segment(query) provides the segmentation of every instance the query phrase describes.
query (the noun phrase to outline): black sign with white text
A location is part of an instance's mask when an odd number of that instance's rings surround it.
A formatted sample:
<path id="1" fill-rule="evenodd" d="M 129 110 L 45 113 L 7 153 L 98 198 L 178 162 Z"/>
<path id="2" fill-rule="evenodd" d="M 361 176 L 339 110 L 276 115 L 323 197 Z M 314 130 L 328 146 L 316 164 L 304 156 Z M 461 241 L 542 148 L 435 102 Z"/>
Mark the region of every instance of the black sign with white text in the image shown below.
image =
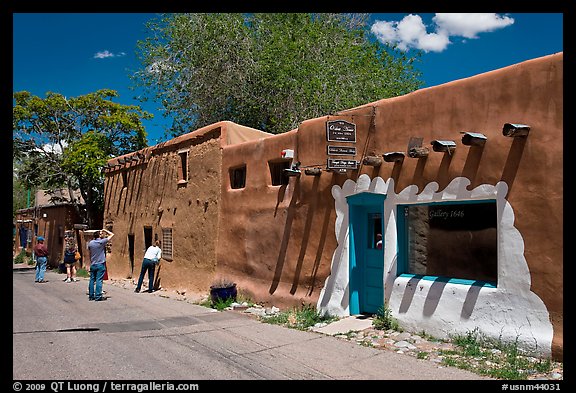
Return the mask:
<path id="1" fill-rule="evenodd" d="M 358 161 L 354 160 L 344 159 L 334 159 L 328 158 L 327 161 L 327 168 L 330 169 L 352 169 L 354 170 L 358 168 Z"/>
<path id="2" fill-rule="evenodd" d="M 330 155 L 352 155 L 352 156 L 356 155 L 356 147 L 338 146 L 334 146 L 328 145 L 327 148 L 327 154 Z"/>
<path id="3" fill-rule="evenodd" d="M 327 141 L 338 142 L 356 142 L 356 125 L 352 123 L 342 120 L 335 121 L 327 121 L 326 125 L 327 129 Z"/>

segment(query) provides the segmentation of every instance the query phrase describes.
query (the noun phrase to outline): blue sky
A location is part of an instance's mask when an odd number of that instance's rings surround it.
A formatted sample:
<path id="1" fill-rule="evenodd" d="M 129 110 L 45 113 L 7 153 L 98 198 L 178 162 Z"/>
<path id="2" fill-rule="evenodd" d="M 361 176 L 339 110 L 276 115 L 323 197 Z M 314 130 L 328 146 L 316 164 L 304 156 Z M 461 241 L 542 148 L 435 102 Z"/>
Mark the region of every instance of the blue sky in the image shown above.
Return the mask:
<path id="1" fill-rule="evenodd" d="M 144 122 L 148 135 L 149 145 L 163 141 L 164 128 L 168 124 L 155 103 L 143 104 L 133 97 L 138 94 L 128 88 L 133 84 L 128 76 L 139 68 L 135 44 L 146 37 L 145 23 L 157 15 L 142 13 L 13 13 L 13 91 L 28 91 L 43 98 L 48 90 L 72 97 L 87 94 L 103 88 L 117 90 L 120 96 L 114 101 L 128 105 L 139 105 L 145 110 L 154 114 L 156 118 Z M 372 31 L 378 39 L 396 43 L 405 50 L 419 49 L 424 51 L 419 66 L 425 88 L 497 69 L 531 59 L 563 51 L 563 13 L 471 14 L 395 13 L 391 14 L 372 14 Z"/>

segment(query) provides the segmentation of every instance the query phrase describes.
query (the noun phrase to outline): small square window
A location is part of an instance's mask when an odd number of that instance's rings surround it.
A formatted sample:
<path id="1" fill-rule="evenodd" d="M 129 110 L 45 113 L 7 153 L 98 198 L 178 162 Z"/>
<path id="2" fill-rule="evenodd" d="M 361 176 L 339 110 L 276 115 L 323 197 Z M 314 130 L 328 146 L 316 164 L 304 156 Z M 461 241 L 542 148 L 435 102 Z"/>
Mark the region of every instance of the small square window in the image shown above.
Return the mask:
<path id="1" fill-rule="evenodd" d="M 240 189 L 245 187 L 246 181 L 246 167 L 245 165 L 243 166 L 234 168 L 230 168 L 229 172 L 230 178 L 230 185 L 232 189 Z"/>
<path id="2" fill-rule="evenodd" d="M 285 185 L 289 184 L 289 177 L 284 173 L 284 169 L 290 169 L 290 161 L 286 160 L 281 161 L 269 161 L 269 165 L 271 177 L 271 182 L 273 186 L 281 185 Z"/>

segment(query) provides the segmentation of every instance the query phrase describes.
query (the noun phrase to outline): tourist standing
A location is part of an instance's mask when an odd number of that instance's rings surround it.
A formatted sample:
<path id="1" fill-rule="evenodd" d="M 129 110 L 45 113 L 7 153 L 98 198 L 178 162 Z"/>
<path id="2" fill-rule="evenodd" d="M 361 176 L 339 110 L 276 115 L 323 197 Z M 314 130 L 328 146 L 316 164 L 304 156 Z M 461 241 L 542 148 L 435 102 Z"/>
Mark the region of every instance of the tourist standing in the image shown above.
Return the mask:
<path id="1" fill-rule="evenodd" d="M 47 261 L 48 251 L 47 247 L 44 243 L 45 239 L 41 236 L 38 236 L 37 243 L 34 247 L 33 251 L 36 258 L 36 269 L 35 282 L 40 283 L 44 283 L 49 282 L 44 279 L 45 274 L 47 266 Z"/>
<path id="2" fill-rule="evenodd" d="M 102 296 L 103 277 L 106 271 L 106 245 L 114 235 L 111 231 L 104 229 L 101 231 L 96 231 L 94 234 L 94 239 L 89 242 L 88 249 L 91 264 L 90 265 L 89 294 L 89 300 L 100 301 L 106 300 L 108 298 Z M 108 236 L 104 236 L 105 232 Z"/>

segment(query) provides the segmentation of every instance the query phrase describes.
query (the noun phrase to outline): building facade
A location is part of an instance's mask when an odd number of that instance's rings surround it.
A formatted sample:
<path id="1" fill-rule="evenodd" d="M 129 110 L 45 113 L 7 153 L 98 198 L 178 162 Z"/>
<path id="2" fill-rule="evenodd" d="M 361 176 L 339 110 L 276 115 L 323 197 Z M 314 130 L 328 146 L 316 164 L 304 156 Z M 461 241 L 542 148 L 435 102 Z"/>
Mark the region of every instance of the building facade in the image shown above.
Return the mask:
<path id="1" fill-rule="evenodd" d="M 37 191 L 35 197 L 35 206 L 16 211 L 16 222 L 14 246 L 14 256 L 24 250 L 32 256 L 32 251 L 37 242 L 37 236 L 43 236 L 49 252 L 47 267 L 52 268 L 58 268 L 63 259 L 67 238 L 73 238 L 77 244 L 80 238 L 81 230 L 84 226 L 81 216 L 73 205 L 69 201 L 69 192 L 65 189 L 55 191 L 53 195 L 49 195 L 46 191 L 42 190 Z M 76 197 L 80 202 L 81 208 L 84 209 L 84 203 L 78 191 Z M 52 196 L 56 198 L 57 202 L 51 200 Z"/>
<path id="2" fill-rule="evenodd" d="M 161 144 L 110 160 L 106 169 L 104 225 L 116 233 L 109 257 L 110 277 L 131 277 L 138 273 L 144 251 L 157 237 L 161 240 L 165 258 L 158 270 L 159 286 L 170 289 L 205 293 L 216 278 L 226 277 L 237 283 L 239 291 L 255 301 L 285 305 L 314 304 L 320 312 L 339 316 L 376 312 L 386 304 L 404 328 L 441 337 L 477 330 L 493 338 L 517 342 L 524 349 L 562 359 L 563 350 L 563 52 L 482 74 L 342 111 L 337 114 L 304 121 L 298 128 L 276 136 L 224 121 L 200 129 Z"/>

